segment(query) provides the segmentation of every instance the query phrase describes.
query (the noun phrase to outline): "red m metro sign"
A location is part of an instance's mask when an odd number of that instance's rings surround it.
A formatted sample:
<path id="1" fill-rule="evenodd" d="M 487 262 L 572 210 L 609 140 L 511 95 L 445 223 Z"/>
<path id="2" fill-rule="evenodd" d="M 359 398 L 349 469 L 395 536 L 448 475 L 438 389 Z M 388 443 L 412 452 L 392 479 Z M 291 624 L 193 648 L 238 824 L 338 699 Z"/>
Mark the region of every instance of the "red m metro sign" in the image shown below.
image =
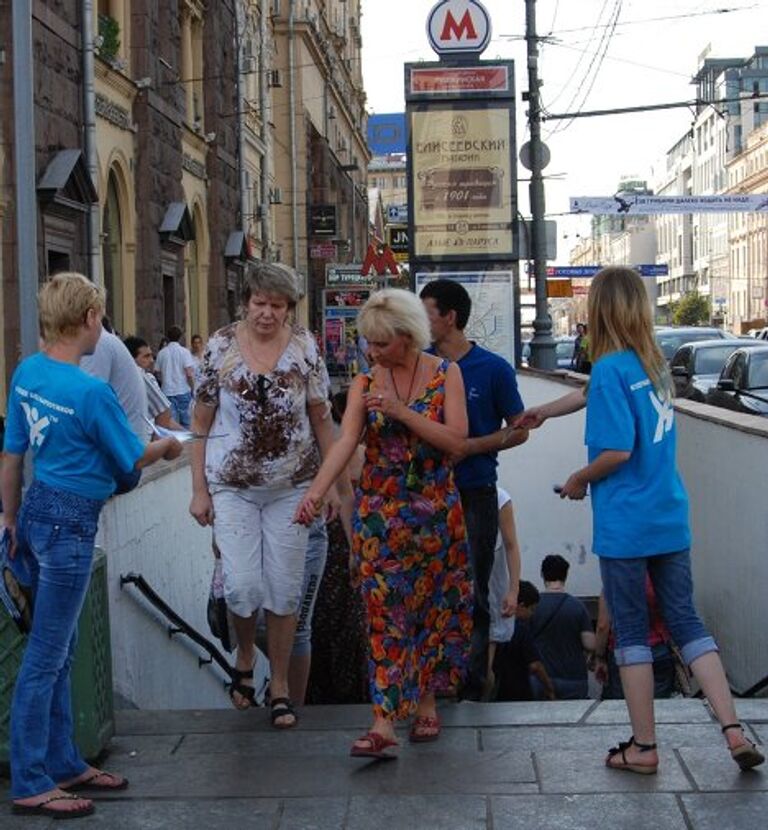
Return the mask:
<path id="1" fill-rule="evenodd" d="M 432 8 L 427 21 L 427 31 L 431 46 L 438 55 L 452 56 L 461 55 L 479 55 L 487 46 L 491 37 L 491 20 L 488 12 L 479 0 L 442 0 Z"/>

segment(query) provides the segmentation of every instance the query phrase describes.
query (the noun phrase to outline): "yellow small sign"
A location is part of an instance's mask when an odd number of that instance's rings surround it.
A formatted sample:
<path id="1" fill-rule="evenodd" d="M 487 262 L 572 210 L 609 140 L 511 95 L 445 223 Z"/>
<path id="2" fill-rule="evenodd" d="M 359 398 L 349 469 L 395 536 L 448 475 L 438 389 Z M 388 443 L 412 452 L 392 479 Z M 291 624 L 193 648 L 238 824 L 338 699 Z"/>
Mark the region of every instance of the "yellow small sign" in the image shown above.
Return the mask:
<path id="1" fill-rule="evenodd" d="M 547 279 L 547 298 L 569 298 L 573 297 L 573 289 L 571 279 Z"/>

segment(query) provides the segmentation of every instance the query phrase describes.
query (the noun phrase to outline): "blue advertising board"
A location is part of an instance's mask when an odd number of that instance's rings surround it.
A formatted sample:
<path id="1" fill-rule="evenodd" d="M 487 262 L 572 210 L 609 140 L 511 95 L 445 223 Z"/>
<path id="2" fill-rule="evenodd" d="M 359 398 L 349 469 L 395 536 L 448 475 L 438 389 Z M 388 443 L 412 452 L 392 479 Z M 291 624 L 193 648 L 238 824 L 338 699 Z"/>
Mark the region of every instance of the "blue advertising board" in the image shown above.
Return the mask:
<path id="1" fill-rule="evenodd" d="M 368 144 L 374 156 L 378 156 L 406 152 L 406 125 L 404 113 L 395 113 L 391 114 L 374 114 L 368 116 L 367 136 Z"/>
<path id="2" fill-rule="evenodd" d="M 547 268 L 547 277 L 554 278 L 587 278 L 595 276 L 601 269 L 602 266 L 593 265 L 595 266 L 552 266 Z M 642 264 L 633 267 L 644 277 L 667 276 L 669 272 L 668 264 Z"/>

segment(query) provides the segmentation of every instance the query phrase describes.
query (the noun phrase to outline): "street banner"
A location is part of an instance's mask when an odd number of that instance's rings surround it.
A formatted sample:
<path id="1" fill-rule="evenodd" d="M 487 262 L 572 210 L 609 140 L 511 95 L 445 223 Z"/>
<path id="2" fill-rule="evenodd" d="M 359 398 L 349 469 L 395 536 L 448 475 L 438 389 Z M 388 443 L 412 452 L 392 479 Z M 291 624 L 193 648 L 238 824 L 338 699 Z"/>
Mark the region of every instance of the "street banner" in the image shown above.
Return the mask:
<path id="1" fill-rule="evenodd" d="M 417 296 L 428 282 L 437 279 L 449 279 L 460 283 L 469 293 L 472 303 L 472 311 L 465 333 L 469 339 L 502 356 L 514 365 L 514 324 L 513 273 L 509 271 L 483 271 L 449 272 L 438 271 L 436 272 L 418 272 L 415 277 L 415 288 Z"/>
<path id="2" fill-rule="evenodd" d="M 595 215 L 644 215 L 686 213 L 768 212 L 768 194 L 737 194 L 690 196 L 668 196 L 636 195 L 626 193 L 605 197 L 570 197 L 570 210 L 574 213 L 587 213 Z"/>
<path id="3" fill-rule="evenodd" d="M 513 221 L 515 208 L 513 204 L 512 127 L 509 106 L 477 109 L 433 109 L 411 111 L 411 156 L 413 197 L 412 201 L 414 252 L 416 258 L 436 259 L 450 257 L 514 258 Z"/>

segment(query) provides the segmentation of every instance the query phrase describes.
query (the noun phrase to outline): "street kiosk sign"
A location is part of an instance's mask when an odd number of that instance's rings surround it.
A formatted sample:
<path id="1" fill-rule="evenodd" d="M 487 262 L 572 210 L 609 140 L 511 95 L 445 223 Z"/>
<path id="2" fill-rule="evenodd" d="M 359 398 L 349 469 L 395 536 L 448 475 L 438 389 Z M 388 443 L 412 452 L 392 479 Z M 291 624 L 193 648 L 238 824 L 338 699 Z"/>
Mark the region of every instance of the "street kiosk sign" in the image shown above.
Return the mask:
<path id="1" fill-rule="evenodd" d="M 515 235 L 517 207 L 515 129 L 513 101 L 515 96 L 513 63 L 509 60 L 472 64 L 406 64 L 405 71 L 406 114 L 408 127 L 409 261 L 418 263 L 465 262 L 475 267 L 484 262 L 511 262 L 518 258 Z"/>

